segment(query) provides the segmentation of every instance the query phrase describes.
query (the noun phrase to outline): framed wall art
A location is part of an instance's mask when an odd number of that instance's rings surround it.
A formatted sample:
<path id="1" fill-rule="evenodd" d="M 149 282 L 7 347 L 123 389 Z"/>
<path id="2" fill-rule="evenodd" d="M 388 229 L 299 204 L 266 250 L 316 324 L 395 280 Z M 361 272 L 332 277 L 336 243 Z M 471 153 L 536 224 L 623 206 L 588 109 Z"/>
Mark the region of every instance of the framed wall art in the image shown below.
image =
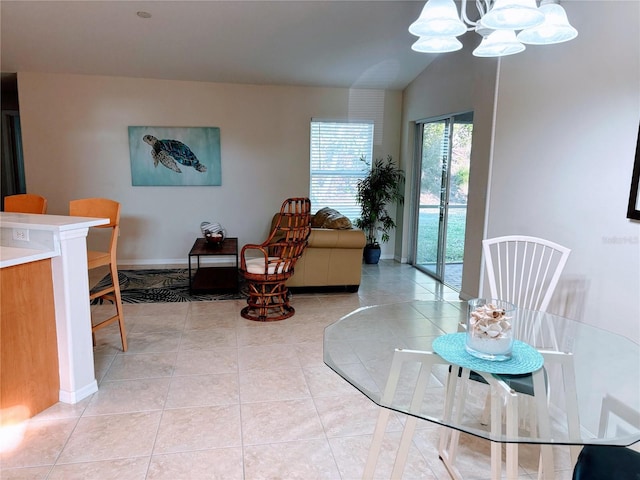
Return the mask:
<path id="1" fill-rule="evenodd" d="M 221 186 L 220 128 L 216 127 L 176 127 L 128 126 L 132 186 Z"/>
<path id="2" fill-rule="evenodd" d="M 634 166 L 633 170 L 629 201 L 627 213 L 627 218 L 631 219 L 640 220 L 640 127 L 639 129 L 636 149 Z"/>

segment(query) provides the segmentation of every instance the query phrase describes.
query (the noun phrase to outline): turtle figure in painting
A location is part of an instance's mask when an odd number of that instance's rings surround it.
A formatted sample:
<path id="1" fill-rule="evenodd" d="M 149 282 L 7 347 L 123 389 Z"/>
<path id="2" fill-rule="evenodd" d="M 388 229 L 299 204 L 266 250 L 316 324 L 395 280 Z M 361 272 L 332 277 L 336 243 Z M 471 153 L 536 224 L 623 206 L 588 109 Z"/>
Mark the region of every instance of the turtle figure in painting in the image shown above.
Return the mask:
<path id="1" fill-rule="evenodd" d="M 155 137 L 151 135 L 145 135 L 142 140 L 152 146 L 151 154 L 156 168 L 159 162 L 167 168 L 181 174 L 181 171 L 176 162 L 186 166 L 192 166 L 197 172 L 206 172 L 206 167 L 197 158 L 193 153 L 188 146 L 181 142 L 176 140 L 167 139 L 159 140 Z"/>

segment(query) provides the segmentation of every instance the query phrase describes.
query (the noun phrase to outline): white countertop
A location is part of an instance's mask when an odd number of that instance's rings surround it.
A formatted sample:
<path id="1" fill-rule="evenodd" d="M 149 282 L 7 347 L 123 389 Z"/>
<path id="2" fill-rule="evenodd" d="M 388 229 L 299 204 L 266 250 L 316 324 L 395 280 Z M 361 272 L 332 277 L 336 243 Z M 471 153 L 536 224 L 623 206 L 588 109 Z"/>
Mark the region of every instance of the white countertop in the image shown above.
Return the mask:
<path id="1" fill-rule="evenodd" d="M 12 247 L 0 246 L 0 268 L 3 268 L 27 263 L 54 257 L 60 254 L 56 250 L 42 250 Z"/>
<path id="2" fill-rule="evenodd" d="M 77 217 L 72 216 L 37 214 L 28 214 L 0 212 L 0 227 L 7 228 L 27 228 L 37 230 L 64 231 L 101 225 L 109 223 L 109 219 L 103 218 Z"/>
<path id="3" fill-rule="evenodd" d="M 43 247 L 42 243 L 16 241 L 5 244 L 7 236 L 3 236 L 4 240 L 0 248 L 0 268 L 8 267 L 35 261 L 54 257 L 60 254 L 58 234 L 61 232 L 92 227 L 109 223 L 109 219 L 103 218 L 74 217 L 69 216 L 11 213 L 0 212 L 0 229 L 24 229 L 34 232 L 47 232 L 52 242 L 49 247 Z"/>

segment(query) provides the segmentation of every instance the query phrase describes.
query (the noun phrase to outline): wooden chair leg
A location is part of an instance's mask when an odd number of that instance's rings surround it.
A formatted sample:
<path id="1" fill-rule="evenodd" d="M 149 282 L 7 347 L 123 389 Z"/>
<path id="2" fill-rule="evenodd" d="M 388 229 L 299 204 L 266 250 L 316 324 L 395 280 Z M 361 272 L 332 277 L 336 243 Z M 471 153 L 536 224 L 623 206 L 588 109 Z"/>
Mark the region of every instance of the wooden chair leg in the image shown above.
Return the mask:
<path id="1" fill-rule="evenodd" d="M 92 326 L 92 334 L 95 347 L 95 332 L 100 329 L 116 321 L 118 322 L 123 352 L 126 352 L 128 348 L 126 334 L 126 329 L 124 321 L 124 314 L 121 297 L 117 268 L 113 264 L 110 268 L 110 273 L 112 281 L 112 285 L 104 290 L 97 292 L 90 296 L 92 300 L 96 298 L 112 301 L 116 309 L 116 314 Z"/>
<path id="2" fill-rule="evenodd" d="M 128 348 L 126 334 L 126 330 L 124 322 L 124 315 L 122 303 L 121 296 L 117 266 L 111 263 L 110 269 L 114 288 L 115 304 L 117 314 L 120 333 L 123 352 L 126 352 Z"/>

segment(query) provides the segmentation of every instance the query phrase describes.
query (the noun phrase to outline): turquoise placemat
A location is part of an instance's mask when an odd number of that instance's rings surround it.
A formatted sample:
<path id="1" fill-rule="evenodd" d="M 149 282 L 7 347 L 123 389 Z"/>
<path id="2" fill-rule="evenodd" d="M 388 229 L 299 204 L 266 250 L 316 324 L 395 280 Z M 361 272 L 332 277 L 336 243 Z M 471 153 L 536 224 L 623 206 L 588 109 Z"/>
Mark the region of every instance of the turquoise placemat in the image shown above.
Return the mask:
<path id="1" fill-rule="evenodd" d="M 518 340 L 514 340 L 511 360 L 499 361 L 484 360 L 476 357 L 468 353 L 465 349 L 466 333 L 444 334 L 434 340 L 432 346 L 433 350 L 446 361 L 453 364 L 476 371 L 494 374 L 524 374 L 534 372 L 541 368 L 544 362 L 541 354 L 531 346 Z"/>

